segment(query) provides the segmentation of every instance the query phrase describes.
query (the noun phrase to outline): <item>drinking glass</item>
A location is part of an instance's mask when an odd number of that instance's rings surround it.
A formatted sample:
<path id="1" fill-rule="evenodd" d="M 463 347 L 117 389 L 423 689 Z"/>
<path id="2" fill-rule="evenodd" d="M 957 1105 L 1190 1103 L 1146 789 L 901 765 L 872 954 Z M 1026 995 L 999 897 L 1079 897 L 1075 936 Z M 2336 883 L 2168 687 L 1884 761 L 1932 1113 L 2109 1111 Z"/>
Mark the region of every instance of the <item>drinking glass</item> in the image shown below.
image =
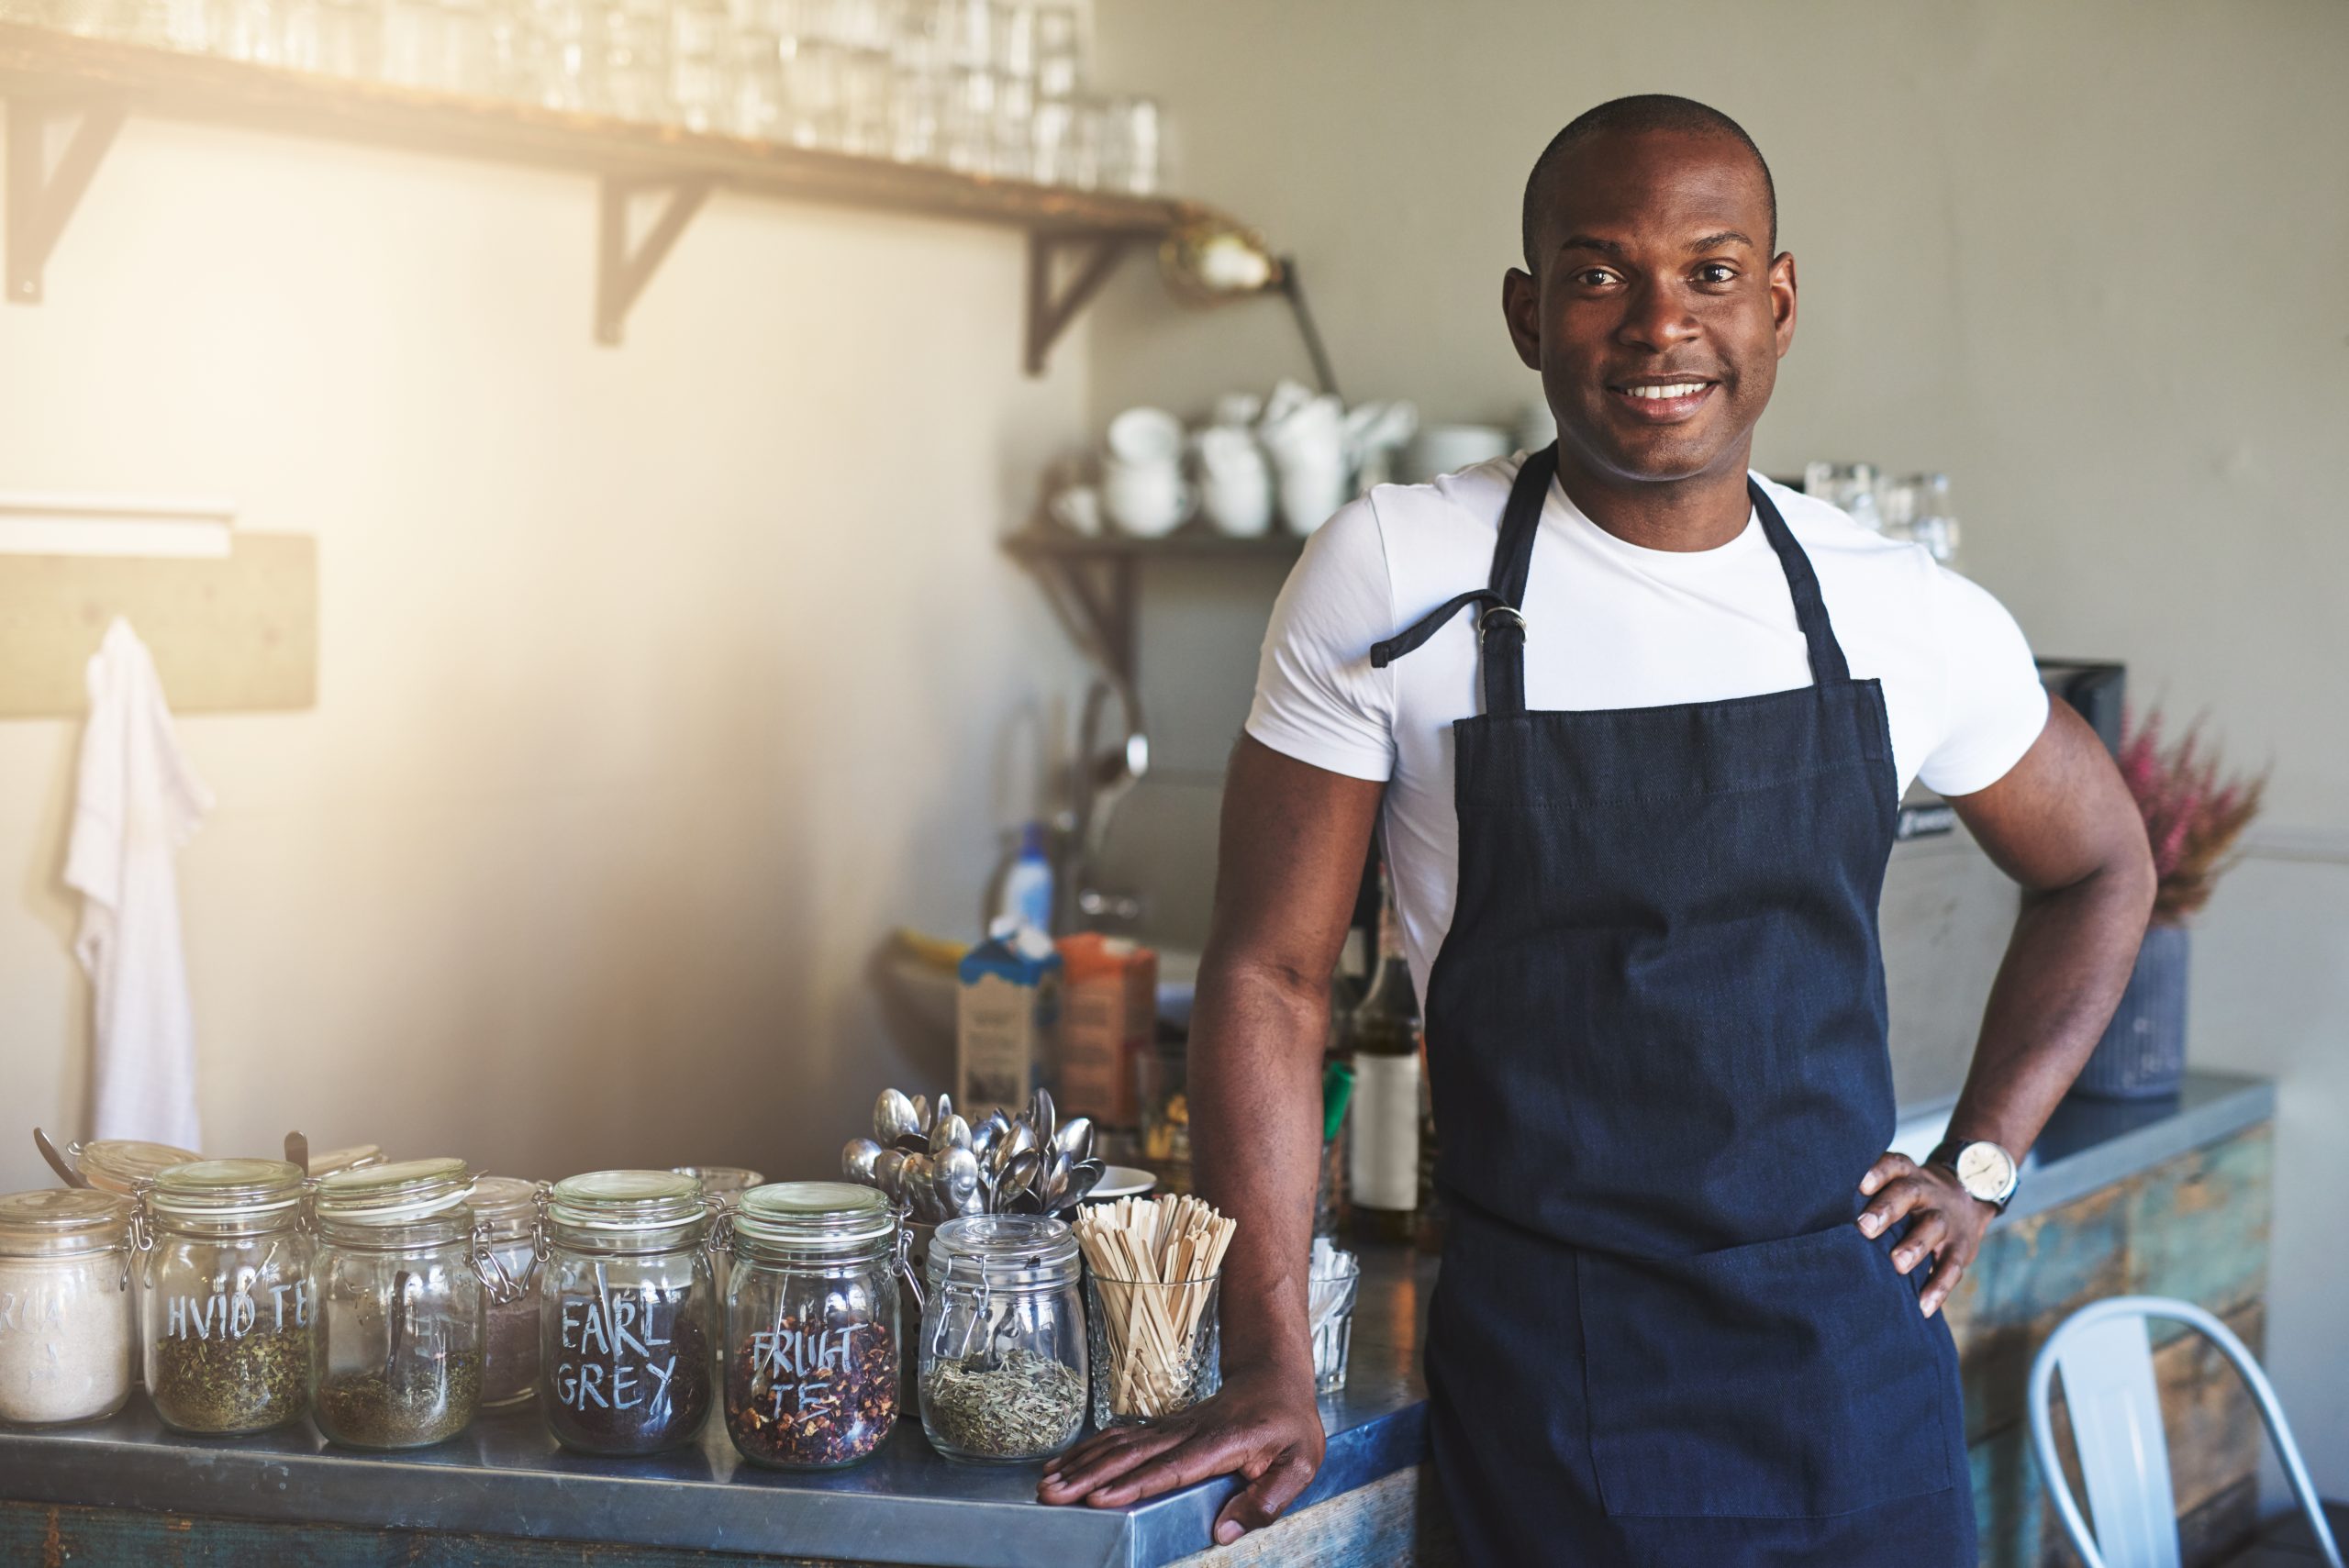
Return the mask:
<path id="1" fill-rule="evenodd" d="M 670 117 L 667 70 L 668 15 L 662 0 L 611 0 L 603 9 L 601 108 L 622 119 L 653 123 Z"/>
<path id="2" fill-rule="evenodd" d="M 1035 39 L 1035 70 L 1040 95 L 1046 99 L 1064 100 L 1075 96 L 1083 85 L 1078 20 L 1074 7 L 1059 4 L 1047 4 L 1035 7 L 1033 28 Z"/>
<path id="3" fill-rule="evenodd" d="M 669 10 L 668 65 L 670 110 L 674 118 L 692 130 L 716 130 L 730 117 L 732 51 L 732 26 L 723 0 L 671 0 Z"/>
<path id="4" fill-rule="evenodd" d="M 1094 1420 L 1097 1429 L 1146 1424 L 1174 1415 L 1218 1393 L 1220 1385 L 1219 1307 L 1219 1274 L 1178 1284 L 1114 1279 L 1088 1268 L 1086 1274 L 1088 1340 Z"/>
<path id="5" fill-rule="evenodd" d="M 840 53 L 840 148 L 845 151 L 873 157 L 887 156 L 891 150 L 895 135 L 891 108 L 893 70 L 888 53 L 883 49 L 844 45 Z"/>

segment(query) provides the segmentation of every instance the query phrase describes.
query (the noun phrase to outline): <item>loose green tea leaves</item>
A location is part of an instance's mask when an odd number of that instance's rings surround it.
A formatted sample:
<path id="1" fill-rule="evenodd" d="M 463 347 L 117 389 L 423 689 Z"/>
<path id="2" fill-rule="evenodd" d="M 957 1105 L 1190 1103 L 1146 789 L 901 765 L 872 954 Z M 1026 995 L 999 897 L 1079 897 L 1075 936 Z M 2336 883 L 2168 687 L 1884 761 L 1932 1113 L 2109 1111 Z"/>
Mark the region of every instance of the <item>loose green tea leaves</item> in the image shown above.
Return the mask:
<path id="1" fill-rule="evenodd" d="M 316 1416 L 321 1429 L 337 1441 L 372 1448 L 403 1448 L 437 1443 L 460 1433 L 471 1420 L 479 1403 L 481 1371 L 479 1357 L 457 1351 L 447 1356 L 439 1376 L 429 1375 L 424 1367 L 411 1367 L 395 1380 L 380 1370 L 340 1373 L 324 1380 L 317 1388 Z"/>
<path id="2" fill-rule="evenodd" d="M 981 1359 L 963 1362 L 942 1361 L 934 1363 L 921 1384 L 927 1424 L 943 1443 L 970 1454 L 1006 1459 L 1037 1459 L 1058 1451 L 1074 1440 L 1084 1418 L 1086 1387 L 1082 1376 L 1059 1360 L 1016 1347 L 1005 1352 L 997 1365 L 989 1369 Z"/>
<path id="3" fill-rule="evenodd" d="M 153 1347 L 154 1373 L 152 1397 L 158 1412 L 172 1427 L 200 1433 L 232 1433 L 262 1429 L 295 1418 L 306 1408 L 311 1330 L 305 1327 L 228 1337 L 163 1339 Z"/>

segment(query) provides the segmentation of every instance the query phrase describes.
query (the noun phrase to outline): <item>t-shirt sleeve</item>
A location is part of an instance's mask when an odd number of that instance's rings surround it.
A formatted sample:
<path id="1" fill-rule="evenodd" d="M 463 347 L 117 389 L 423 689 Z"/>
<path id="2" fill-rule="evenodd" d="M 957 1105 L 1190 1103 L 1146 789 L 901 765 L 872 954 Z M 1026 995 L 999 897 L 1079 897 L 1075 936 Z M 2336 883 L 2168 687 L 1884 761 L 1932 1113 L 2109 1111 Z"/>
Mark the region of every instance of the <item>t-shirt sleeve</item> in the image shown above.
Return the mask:
<path id="1" fill-rule="evenodd" d="M 1341 509 L 1311 537 L 1279 595 L 1262 650 L 1254 699 L 1244 728 L 1255 740 L 1286 756 L 1346 776 L 1384 782 L 1394 769 L 1391 672 L 1373 669 L 1368 650 L 1394 630 L 1390 582 L 1379 522 L 1371 500 L 1364 496 Z"/>
<path id="2" fill-rule="evenodd" d="M 1929 591 L 1945 674 L 1945 700 L 1942 732 L 1919 770 L 1921 781 L 1944 797 L 1968 795 L 1995 784 L 2028 751 L 2045 726 L 2049 701 L 2024 635 L 2014 618 L 1994 596 L 1965 577 L 1935 564 Z"/>

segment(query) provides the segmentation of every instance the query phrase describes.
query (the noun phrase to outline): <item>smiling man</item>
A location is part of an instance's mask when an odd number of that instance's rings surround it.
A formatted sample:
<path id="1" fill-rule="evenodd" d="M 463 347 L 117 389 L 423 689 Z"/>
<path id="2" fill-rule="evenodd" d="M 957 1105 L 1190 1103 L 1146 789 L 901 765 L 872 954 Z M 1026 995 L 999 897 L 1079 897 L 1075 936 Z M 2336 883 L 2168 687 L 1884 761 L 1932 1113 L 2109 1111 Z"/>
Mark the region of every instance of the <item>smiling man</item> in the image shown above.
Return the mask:
<path id="1" fill-rule="evenodd" d="M 1426 1352 L 1435 1461 L 1467 1561 L 1480 1564 L 1971 1566 L 1976 1556 L 1956 1357 L 1939 1309 L 2016 1184 L 2019 1163 L 2109 1020 L 2146 924 L 2154 877 L 2139 816 L 2093 731 L 2043 695 L 2020 629 L 1997 602 L 1926 555 L 1749 473 L 1752 436 L 1796 332 L 1797 283 L 1763 157 L 1732 120 L 1687 99 L 1649 95 L 1601 105 L 1559 133 L 1526 185 L 1523 269 L 1504 281 L 1507 329 L 1557 418 L 1556 446 L 1354 502 L 1317 534 L 1280 599 L 1227 787 L 1215 919 L 1198 980 L 1189 1075 L 1197 1168 L 1209 1196 L 1241 1221 L 1223 1282 L 1225 1390 L 1180 1419 L 1092 1439 L 1044 1478 L 1044 1500 L 1113 1506 L 1222 1473 L 1245 1476 L 1217 1538 L 1267 1523 L 1308 1481 L 1323 1451 L 1305 1324 L 1327 990 L 1371 831 L 1380 828 L 1425 1018 L 1449 1229 Z M 1902 791 L 1921 776 L 2026 893 L 1947 1140 L 1922 1167 L 1886 1150 L 1895 1119 L 1876 912 Z"/>

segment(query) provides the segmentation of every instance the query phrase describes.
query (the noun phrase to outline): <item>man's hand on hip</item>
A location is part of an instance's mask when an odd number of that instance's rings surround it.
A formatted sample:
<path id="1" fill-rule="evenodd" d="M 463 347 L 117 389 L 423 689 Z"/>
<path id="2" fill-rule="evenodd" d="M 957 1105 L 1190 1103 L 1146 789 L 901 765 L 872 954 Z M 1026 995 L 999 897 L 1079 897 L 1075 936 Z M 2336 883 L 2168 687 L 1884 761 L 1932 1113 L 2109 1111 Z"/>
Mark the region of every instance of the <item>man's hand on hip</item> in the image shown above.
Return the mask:
<path id="1" fill-rule="evenodd" d="M 1232 1372 L 1217 1396 L 1173 1418 L 1147 1427 L 1119 1428 L 1095 1436 L 1050 1465 L 1038 1489 L 1039 1500 L 1048 1504 L 1085 1503 L 1098 1507 L 1121 1507 L 1222 1474 L 1239 1474 L 1249 1483 L 1221 1510 L 1215 1524 L 1214 1540 L 1226 1544 L 1271 1523 L 1308 1484 L 1323 1459 L 1325 1440 L 1309 1371 L 1266 1367 Z"/>
<path id="2" fill-rule="evenodd" d="M 1873 1240 L 1906 1216 L 1910 1227 L 1891 1254 L 1897 1269 L 1906 1275 L 1930 1257 L 1938 1260 L 1919 1302 L 1926 1317 L 1937 1312 L 1975 1257 L 1996 1208 L 1966 1193 L 1954 1172 L 1936 1165 L 1920 1166 L 1898 1152 L 1887 1152 L 1877 1160 L 1860 1182 L 1860 1191 L 1873 1199 L 1855 1219 L 1861 1231 Z"/>

